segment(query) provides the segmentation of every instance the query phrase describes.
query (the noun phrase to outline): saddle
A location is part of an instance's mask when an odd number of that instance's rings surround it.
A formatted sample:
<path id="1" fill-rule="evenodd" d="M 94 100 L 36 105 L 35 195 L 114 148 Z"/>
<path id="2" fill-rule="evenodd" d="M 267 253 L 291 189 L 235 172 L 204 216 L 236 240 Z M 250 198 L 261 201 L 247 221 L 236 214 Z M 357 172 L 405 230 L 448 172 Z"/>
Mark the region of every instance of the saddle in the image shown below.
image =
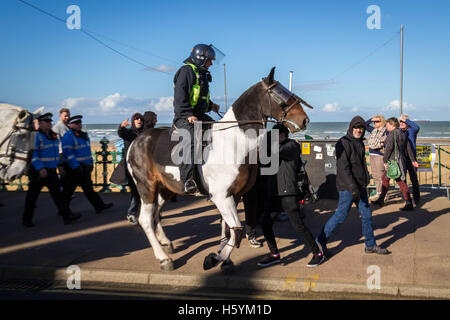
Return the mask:
<path id="1" fill-rule="evenodd" d="M 178 164 L 174 163 L 173 159 L 181 159 L 183 155 L 183 141 L 180 133 L 175 126 L 172 127 L 156 128 L 160 131 L 157 140 L 153 155 L 156 163 L 162 166 L 173 166 L 178 167 Z M 195 167 L 193 177 L 197 185 L 198 189 L 202 194 L 207 195 L 208 193 L 208 187 L 203 177 L 202 166 L 204 162 L 202 158 L 202 164 L 194 164 Z M 210 144 L 206 141 L 202 141 L 202 135 L 195 137 L 198 146 L 202 145 L 202 149 L 206 147 Z"/>

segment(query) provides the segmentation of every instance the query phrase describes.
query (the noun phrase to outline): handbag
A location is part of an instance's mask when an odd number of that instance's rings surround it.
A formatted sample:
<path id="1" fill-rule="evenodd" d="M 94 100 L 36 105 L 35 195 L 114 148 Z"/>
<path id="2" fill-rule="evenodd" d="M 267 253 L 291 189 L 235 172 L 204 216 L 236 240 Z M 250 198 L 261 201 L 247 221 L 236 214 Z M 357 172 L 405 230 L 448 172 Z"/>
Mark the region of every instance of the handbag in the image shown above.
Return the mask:
<path id="1" fill-rule="evenodd" d="M 388 178 L 396 180 L 397 179 L 401 176 L 401 171 L 398 162 L 398 152 L 396 140 L 396 131 L 394 131 L 394 144 L 395 160 L 389 160 L 387 163 L 387 168 L 386 175 Z"/>

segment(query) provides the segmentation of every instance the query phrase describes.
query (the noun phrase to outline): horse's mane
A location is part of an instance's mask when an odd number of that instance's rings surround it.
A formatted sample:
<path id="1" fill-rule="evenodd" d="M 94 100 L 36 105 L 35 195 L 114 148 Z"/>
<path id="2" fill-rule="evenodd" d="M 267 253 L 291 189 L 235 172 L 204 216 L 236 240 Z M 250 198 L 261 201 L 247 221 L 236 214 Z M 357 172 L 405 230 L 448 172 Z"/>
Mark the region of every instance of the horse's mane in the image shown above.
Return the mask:
<path id="1" fill-rule="evenodd" d="M 237 121 L 256 120 L 263 120 L 263 116 L 261 108 L 261 98 L 263 94 L 261 91 L 261 83 L 256 83 L 244 92 L 232 105 L 235 116 Z M 261 127 L 254 124 L 252 125 L 248 124 L 244 126 L 247 129 L 253 127 L 256 129 Z M 239 127 L 243 127 L 241 123 Z"/>

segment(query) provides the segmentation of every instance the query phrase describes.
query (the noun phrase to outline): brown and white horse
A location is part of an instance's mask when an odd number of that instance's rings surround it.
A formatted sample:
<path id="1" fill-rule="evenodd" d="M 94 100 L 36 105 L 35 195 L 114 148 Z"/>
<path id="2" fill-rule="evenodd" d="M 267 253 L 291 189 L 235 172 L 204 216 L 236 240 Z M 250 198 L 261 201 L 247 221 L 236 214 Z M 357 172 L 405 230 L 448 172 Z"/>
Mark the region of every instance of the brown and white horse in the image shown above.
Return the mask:
<path id="1" fill-rule="evenodd" d="M 7 104 L 0 104 L 0 179 L 9 180 L 14 180 L 21 177 L 25 173 L 31 157 L 31 152 L 34 147 L 35 137 L 35 132 L 33 126 L 33 114 L 20 107 Z M 36 111 L 38 115 L 43 110 L 39 109 L 40 110 Z"/>
<path id="2" fill-rule="evenodd" d="M 234 246 L 239 246 L 242 234 L 242 228 L 237 212 L 235 200 L 250 189 L 254 184 L 258 168 L 256 163 L 249 163 L 248 159 L 251 152 L 256 150 L 263 134 L 248 134 L 252 130 L 257 133 L 266 119 L 272 118 L 285 124 L 292 133 L 306 128 L 309 120 L 302 107 L 301 103 L 311 107 L 305 102 L 274 80 L 274 67 L 269 76 L 251 87 L 237 100 L 220 121 L 212 125 L 212 141 L 208 148 L 201 167 L 203 175 L 201 190 L 210 195 L 222 216 L 222 239 L 220 245 L 219 254 L 212 253 L 205 258 L 204 266 L 205 270 L 224 262 L 223 266 L 230 263 L 229 257 Z M 127 156 L 127 167 L 134 180 L 141 198 L 141 205 L 139 223 L 147 235 L 156 257 L 160 262 L 161 270 L 174 270 L 173 262 L 167 253 L 171 253 L 173 248 L 171 242 L 164 233 L 160 220 L 161 209 L 165 202 L 175 194 L 182 194 L 183 185 L 180 181 L 180 173 L 177 165 L 164 165 L 156 160 L 161 152 L 167 152 L 168 128 L 156 128 L 143 133 L 130 146 Z M 224 155 L 233 160 L 224 162 Z"/>

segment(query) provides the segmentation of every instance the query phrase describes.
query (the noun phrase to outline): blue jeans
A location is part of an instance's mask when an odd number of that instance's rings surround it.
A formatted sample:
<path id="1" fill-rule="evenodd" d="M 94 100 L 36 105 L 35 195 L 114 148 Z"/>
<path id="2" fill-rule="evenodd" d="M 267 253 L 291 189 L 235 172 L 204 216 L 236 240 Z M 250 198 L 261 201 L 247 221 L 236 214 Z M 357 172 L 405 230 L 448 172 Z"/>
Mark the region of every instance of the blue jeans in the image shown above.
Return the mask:
<path id="1" fill-rule="evenodd" d="M 349 191 L 339 191 L 339 201 L 337 209 L 333 216 L 329 219 L 322 230 L 319 240 L 325 244 L 331 236 L 336 227 L 343 223 L 346 219 L 352 205 L 353 201 L 352 193 Z M 372 247 L 376 245 L 373 231 L 372 218 L 372 212 L 370 208 L 366 189 L 365 188 L 361 190 L 361 198 L 358 204 L 358 209 L 361 216 L 362 224 L 362 232 L 364 236 L 366 247 Z"/>

